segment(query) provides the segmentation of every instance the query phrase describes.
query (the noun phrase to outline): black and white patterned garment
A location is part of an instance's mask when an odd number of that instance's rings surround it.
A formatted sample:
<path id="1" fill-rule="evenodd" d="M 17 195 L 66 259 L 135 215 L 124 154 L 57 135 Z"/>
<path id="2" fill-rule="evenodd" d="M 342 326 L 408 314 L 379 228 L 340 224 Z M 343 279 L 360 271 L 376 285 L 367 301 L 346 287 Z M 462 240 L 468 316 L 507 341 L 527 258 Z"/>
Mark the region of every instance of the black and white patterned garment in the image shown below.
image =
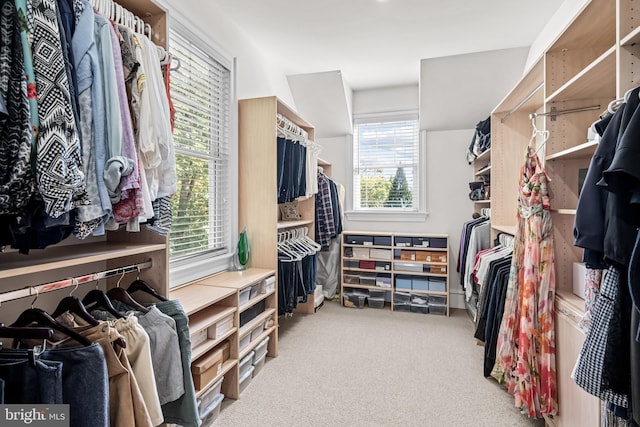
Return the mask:
<path id="1" fill-rule="evenodd" d="M 38 98 L 40 128 L 37 143 L 37 155 L 36 168 L 38 189 L 44 201 L 47 214 L 56 218 L 78 206 L 88 203 L 86 196 L 85 181 L 82 171 L 80 146 L 70 101 L 69 84 L 65 68 L 58 25 L 56 18 L 56 0 L 34 0 L 29 2 L 28 17 L 32 39 L 32 51 Z"/>
<path id="2" fill-rule="evenodd" d="M 148 221 L 147 228 L 148 228 L 162 235 L 168 235 L 170 231 L 172 223 L 171 196 L 165 196 L 157 199 L 152 202 L 154 213 L 154 217 Z"/>
<path id="3" fill-rule="evenodd" d="M 616 298 L 619 291 L 620 273 L 616 267 L 610 267 L 605 274 L 599 295 L 593 308 L 592 315 L 591 327 L 587 335 L 578 359 L 574 372 L 574 377 L 576 384 L 589 393 L 601 399 L 622 407 L 628 408 L 628 396 L 619 394 L 609 390 L 603 390 L 602 380 L 610 323 L 613 316 Z"/>
<path id="4" fill-rule="evenodd" d="M 6 103 L 8 116 L 0 115 L 0 160 L 0 215 L 14 215 L 22 211 L 28 203 L 33 189 L 30 161 L 31 137 L 26 81 L 24 77 L 24 70 L 23 53 L 19 23 L 16 8 L 13 1 L 6 1 L 2 3 L 0 14 L 0 92 Z"/>

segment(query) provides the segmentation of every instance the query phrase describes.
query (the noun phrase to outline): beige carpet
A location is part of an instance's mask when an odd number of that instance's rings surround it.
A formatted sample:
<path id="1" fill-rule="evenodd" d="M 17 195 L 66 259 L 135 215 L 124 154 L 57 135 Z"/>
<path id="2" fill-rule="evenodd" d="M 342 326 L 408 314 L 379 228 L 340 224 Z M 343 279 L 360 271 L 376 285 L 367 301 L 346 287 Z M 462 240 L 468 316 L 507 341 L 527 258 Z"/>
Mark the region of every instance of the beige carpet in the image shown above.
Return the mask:
<path id="1" fill-rule="evenodd" d="M 215 426 L 512 426 L 538 426 L 544 424 L 528 419 L 514 407 L 512 397 L 493 380 L 485 379 L 482 374 L 483 349 L 474 342 L 471 323 L 465 312 L 456 309 L 450 317 L 394 312 L 386 310 L 344 308 L 333 302 L 327 302 L 316 314 L 308 316 L 297 315 L 292 319 L 281 319 L 279 357 L 268 360 L 260 374 L 253 379 L 238 401 L 225 399 Z"/>

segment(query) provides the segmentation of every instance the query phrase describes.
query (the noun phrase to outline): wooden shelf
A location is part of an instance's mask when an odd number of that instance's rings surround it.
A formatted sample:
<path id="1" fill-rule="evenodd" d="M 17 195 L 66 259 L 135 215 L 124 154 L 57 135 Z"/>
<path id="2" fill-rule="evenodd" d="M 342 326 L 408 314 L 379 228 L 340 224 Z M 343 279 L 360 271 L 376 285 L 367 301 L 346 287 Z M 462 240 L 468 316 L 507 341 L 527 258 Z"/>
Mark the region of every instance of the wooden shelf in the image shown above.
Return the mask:
<path id="1" fill-rule="evenodd" d="M 544 80 L 544 62 L 542 56 L 529 70 L 525 72 L 524 76 L 520 81 L 503 99 L 493 111 L 492 114 L 501 113 L 508 113 L 516 109 L 525 112 L 535 112 L 544 102 L 544 87 L 542 84 Z M 520 104 L 529 94 L 533 94 L 527 101 L 520 105 Z"/>
<path id="2" fill-rule="evenodd" d="M 443 266 L 448 266 L 448 262 L 431 262 L 425 261 L 411 260 L 407 260 L 395 259 L 392 261 L 397 262 L 401 262 L 399 263 L 405 262 L 416 263 L 428 265 Z M 395 269 L 394 269 L 394 271 L 400 271 Z"/>
<path id="3" fill-rule="evenodd" d="M 589 141 L 571 148 L 546 156 L 546 161 L 559 160 L 570 160 L 588 158 L 592 157 L 596 150 L 598 145 L 598 141 Z"/>
<path id="4" fill-rule="evenodd" d="M 392 259 L 391 258 L 387 259 L 366 258 L 350 257 L 344 256 L 343 254 L 343 259 L 348 260 L 356 260 L 361 261 L 359 260 L 370 261 L 376 261 L 383 262 L 392 261 Z M 386 247 L 389 249 L 391 249 L 391 247 Z"/>
<path id="5" fill-rule="evenodd" d="M 480 176 L 489 175 L 491 170 L 491 166 L 488 167 L 483 169 L 475 173 L 474 176 Z"/>
<path id="6" fill-rule="evenodd" d="M 560 215 L 576 215 L 577 210 L 575 209 L 551 209 L 552 214 L 553 213 L 556 213 Z"/>
<path id="7" fill-rule="evenodd" d="M 327 161 L 320 158 L 318 158 L 318 165 L 321 166 L 331 166 L 331 163 Z"/>
<path id="8" fill-rule="evenodd" d="M 445 274 L 437 273 L 415 272 L 412 271 L 394 270 L 395 275 L 411 275 L 415 276 L 436 277 L 448 277 L 448 274 L 444 273 Z"/>
<path id="9" fill-rule="evenodd" d="M 269 297 L 270 296 L 275 294 L 275 289 L 272 291 L 264 294 L 260 294 L 239 307 L 238 311 L 239 311 L 240 314 L 257 303 Z"/>
<path id="10" fill-rule="evenodd" d="M 173 300 L 179 300 L 186 314 L 189 316 L 225 298 L 233 296 L 236 292 L 232 289 L 222 288 L 202 285 L 198 282 L 170 291 L 169 298 Z"/>
<path id="11" fill-rule="evenodd" d="M 384 270 L 366 269 L 354 268 L 343 266 L 343 270 L 348 271 L 360 272 L 379 273 L 386 273 L 391 274 L 393 270 Z"/>
<path id="12" fill-rule="evenodd" d="M 640 42 L 640 26 L 631 31 L 627 36 L 626 36 L 621 39 L 620 41 L 620 45 L 623 46 L 631 46 L 636 44 Z"/>
<path id="13" fill-rule="evenodd" d="M 277 311 L 273 308 L 271 308 L 266 310 L 259 315 L 255 318 L 240 328 L 238 334 L 239 339 L 241 339 L 251 332 L 254 329 L 266 320 L 270 318 Z"/>
<path id="14" fill-rule="evenodd" d="M 15 252 L 0 254 L 0 279 L 10 278 L 16 276 L 43 272 L 97 262 L 166 250 L 166 244 L 140 244 L 105 242 L 62 246 L 55 245 L 42 250 L 32 250 L 28 256 Z"/>
<path id="15" fill-rule="evenodd" d="M 363 248 L 380 249 L 392 249 L 392 246 L 369 245 L 350 244 L 345 244 L 342 246 L 347 247 Z"/>
<path id="16" fill-rule="evenodd" d="M 309 220 L 287 221 L 278 221 L 277 225 L 277 229 L 280 230 L 301 227 L 314 223 L 314 220 Z"/>
<path id="17" fill-rule="evenodd" d="M 411 293 L 415 293 L 429 295 L 448 296 L 448 292 L 444 291 L 445 292 L 439 291 L 434 291 L 414 290 L 415 289 L 408 290 L 404 290 L 400 289 L 399 291 L 402 292 Z"/>
<path id="18" fill-rule="evenodd" d="M 577 311 L 581 314 L 584 314 L 585 310 L 585 301 L 581 298 L 573 293 L 573 292 L 562 289 L 556 289 L 556 297 L 568 303 Z"/>
<path id="19" fill-rule="evenodd" d="M 414 250 L 426 251 L 441 252 L 447 252 L 449 248 L 439 248 L 427 247 L 401 246 L 396 246 L 393 248 L 397 249 Z"/>
<path id="20" fill-rule="evenodd" d="M 488 200 L 479 200 L 473 202 L 476 204 L 491 204 L 491 200 L 490 199 Z"/>
<path id="21" fill-rule="evenodd" d="M 560 101 L 566 101 L 591 99 L 614 98 L 616 93 L 615 80 L 610 77 L 616 73 L 616 48 L 614 45 L 584 69 L 563 85 L 547 98 L 546 102 L 549 103 Z M 607 106 L 600 106 L 604 109 Z"/>
<path id="22" fill-rule="evenodd" d="M 371 286 L 367 285 L 352 284 L 344 283 L 343 281 L 343 287 L 346 288 L 368 289 L 391 291 L 392 291 L 392 287 L 384 287 L 372 285 Z"/>
<path id="23" fill-rule="evenodd" d="M 507 233 L 508 234 L 515 235 L 516 231 L 516 226 L 502 225 L 496 225 L 492 224 L 491 227 L 495 230 L 499 232 Z"/>
<path id="24" fill-rule="evenodd" d="M 275 274 L 274 270 L 258 268 L 250 268 L 243 271 L 238 271 L 226 272 L 209 277 L 198 281 L 196 284 L 215 287 L 229 288 L 239 290 L 249 287 Z"/>
<path id="25" fill-rule="evenodd" d="M 197 312 L 189 317 L 189 329 L 192 334 L 207 328 L 215 324 L 224 318 L 236 312 L 236 307 L 217 307 L 217 306 L 210 309 L 201 310 Z"/>
<path id="26" fill-rule="evenodd" d="M 483 152 L 474 159 L 474 162 L 478 162 L 487 160 L 491 158 L 491 147 Z"/>
<path id="27" fill-rule="evenodd" d="M 197 359 L 221 343 L 235 333 L 238 330 L 234 327 L 219 338 L 213 339 L 208 339 L 204 341 L 194 348 L 192 350 L 192 361 Z"/>
<path id="28" fill-rule="evenodd" d="M 213 379 L 203 387 L 199 390 L 196 390 L 196 398 L 201 397 L 208 389 L 210 387 L 214 384 L 228 372 L 238 361 L 237 359 L 229 359 L 223 363 L 221 372 Z"/>
<path id="29" fill-rule="evenodd" d="M 256 340 L 252 340 L 250 344 L 246 348 L 240 352 L 239 357 L 240 360 L 244 358 L 247 355 L 261 342 L 268 336 L 269 336 L 276 330 L 276 326 L 272 326 L 261 333 Z"/>

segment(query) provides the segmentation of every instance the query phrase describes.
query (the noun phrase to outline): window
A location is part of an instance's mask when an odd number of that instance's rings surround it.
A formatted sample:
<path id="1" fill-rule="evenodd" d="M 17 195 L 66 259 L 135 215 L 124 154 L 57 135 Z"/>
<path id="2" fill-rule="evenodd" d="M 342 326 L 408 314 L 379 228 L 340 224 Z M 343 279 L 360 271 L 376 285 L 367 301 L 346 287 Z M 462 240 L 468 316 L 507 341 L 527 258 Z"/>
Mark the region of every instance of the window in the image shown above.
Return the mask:
<path id="1" fill-rule="evenodd" d="M 357 118 L 354 122 L 353 153 L 353 207 L 354 211 L 386 212 L 419 212 L 421 204 L 419 188 L 420 178 L 420 157 L 417 114 L 404 114 L 392 116 L 364 117 Z"/>
<path id="2" fill-rule="evenodd" d="M 198 43 L 199 39 L 181 27 L 172 25 L 169 35 L 171 55 L 179 59 L 180 67 L 171 73 L 171 97 L 175 108 L 174 139 L 178 178 L 177 191 L 172 200 L 173 221 L 169 239 L 172 276 L 174 275 L 174 267 L 189 270 L 188 277 L 177 282 L 183 282 L 209 274 L 216 271 L 207 271 L 206 265 L 219 257 L 230 253 L 230 233 L 231 229 L 229 200 L 230 186 L 230 135 L 229 131 L 231 92 L 231 73 L 229 68 L 217 61 L 204 43 Z M 179 284 L 172 278 L 172 285 Z M 202 268 L 193 268 L 199 264 Z"/>

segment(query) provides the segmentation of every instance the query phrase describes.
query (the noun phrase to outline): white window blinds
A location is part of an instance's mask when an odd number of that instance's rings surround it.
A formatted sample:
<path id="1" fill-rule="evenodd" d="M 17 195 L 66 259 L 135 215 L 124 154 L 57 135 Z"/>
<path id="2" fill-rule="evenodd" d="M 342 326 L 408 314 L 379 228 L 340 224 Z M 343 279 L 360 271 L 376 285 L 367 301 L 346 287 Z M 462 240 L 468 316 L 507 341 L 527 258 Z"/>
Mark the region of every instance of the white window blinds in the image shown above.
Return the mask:
<path id="1" fill-rule="evenodd" d="M 355 210 L 390 210 L 417 211 L 419 206 L 419 143 L 417 114 L 411 116 L 355 119 L 353 144 L 354 178 L 353 206 Z"/>
<path id="2" fill-rule="evenodd" d="M 179 69 L 171 72 L 171 96 L 176 111 L 174 134 L 178 179 L 177 192 L 172 200 L 173 223 L 170 236 L 170 256 L 172 261 L 204 254 L 216 255 L 228 252 L 229 232 L 229 137 L 230 71 L 197 45 L 173 29 L 170 32 L 171 53 L 181 61 Z"/>

